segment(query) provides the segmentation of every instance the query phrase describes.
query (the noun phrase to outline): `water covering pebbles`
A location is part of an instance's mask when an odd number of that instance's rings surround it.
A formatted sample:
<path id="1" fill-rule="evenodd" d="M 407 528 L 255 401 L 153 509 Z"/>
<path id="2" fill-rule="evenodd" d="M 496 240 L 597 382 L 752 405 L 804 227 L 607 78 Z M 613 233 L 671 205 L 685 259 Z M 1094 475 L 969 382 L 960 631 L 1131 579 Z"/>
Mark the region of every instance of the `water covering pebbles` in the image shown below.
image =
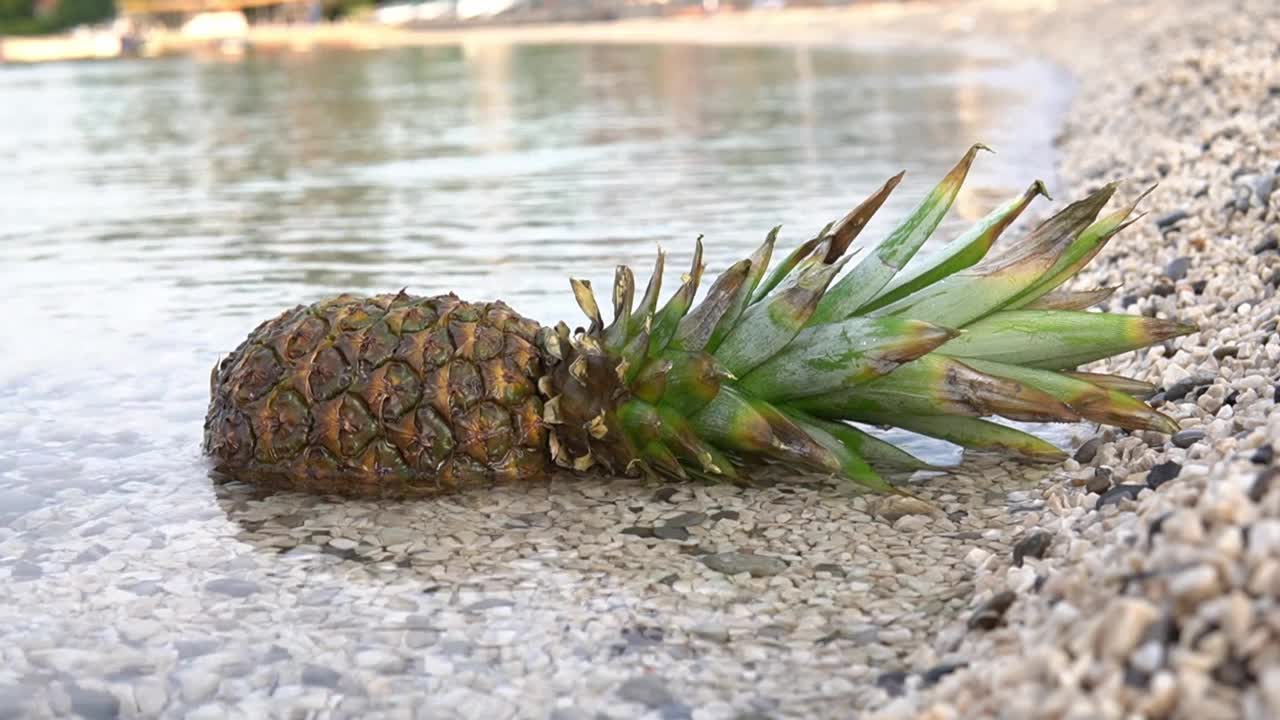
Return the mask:
<path id="1" fill-rule="evenodd" d="M 1110 5 L 1088 0 L 1015 7 L 993 0 L 904 10 L 904 17 L 832 13 L 816 34 L 882 22 L 887 32 L 936 25 L 938 40 L 981 32 L 1057 59 L 1077 77 L 1076 95 L 1062 134 L 1061 196 L 1121 178 L 1130 197 L 1158 180 L 1150 215 L 1124 234 L 1086 272 L 1081 286 L 1124 286 L 1109 302 L 1134 313 L 1193 320 L 1202 332 L 1110 362 L 1109 369 L 1159 386 L 1158 403 L 1183 429 L 1175 436 L 1078 429 L 1076 457 L 1050 469 L 974 456 L 952 473 L 911 483 L 921 500 L 860 495 L 830 482 L 762 477 L 756 487 L 568 479 L 402 504 L 262 493 L 238 484 L 134 482 L 117 478 L 120 494 L 96 496 L 66 484 L 48 504 L 18 492 L 0 498 L 0 717 L 175 718 L 631 718 L 717 720 L 794 717 L 977 718 L 1280 718 L 1280 473 L 1276 466 L 1280 214 L 1280 5 L 1270 2 L 1141 1 Z M 0 467 L 38 487 L 46 468 L 34 461 Z M 191 458 L 155 453 L 156 467 L 189 474 Z M 110 462 L 90 456 L 86 472 L 110 472 Z"/>

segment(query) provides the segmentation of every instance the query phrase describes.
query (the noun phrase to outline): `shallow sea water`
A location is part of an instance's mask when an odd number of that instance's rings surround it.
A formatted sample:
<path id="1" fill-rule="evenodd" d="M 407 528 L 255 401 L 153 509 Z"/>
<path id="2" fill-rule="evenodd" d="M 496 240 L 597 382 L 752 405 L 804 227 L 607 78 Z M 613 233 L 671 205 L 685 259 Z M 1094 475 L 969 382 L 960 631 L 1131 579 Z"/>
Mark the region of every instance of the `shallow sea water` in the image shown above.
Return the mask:
<path id="1" fill-rule="evenodd" d="M 802 673 L 820 666 L 856 685 L 858 664 L 837 648 L 796 651 L 852 621 L 814 608 L 828 595 L 856 615 L 860 593 L 894 600 L 890 586 L 858 578 L 876 567 L 850 567 L 815 590 L 789 575 L 802 564 L 860 563 L 851 523 L 871 523 L 865 503 L 829 487 L 764 484 L 760 490 L 570 480 L 420 503 L 343 503 L 213 483 L 198 450 L 211 366 L 261 320 L 291 305 L 343 291 L 455 292 L 468 299 L 498 298 L 545 323 L 579 316 L 565 278 L 572 273 L 606 287 L 618 262 L 646 271 L 660 242 L 675 269 L 688 263 L 694 237 L 704 232 L 711 275 L 753 250 L 773 224 L 798 243 L 903 167 L 909 176 L 863 237 L 880 237 L 975 140 L 1001 151 L 981 157 L 940 236 L 945 239 L 1037 176 L 1052 183 L 1051 133 L 1062 95 L 1058 76 L 1047 67 L 985 51 L 480 45 L 454 48 L 250 57 L 235 61 L 176 59 L 0 68 L 0 308 L 6 321 L 0 379 L 0 715 L 265 717 L 296 712 L 345 716 L 499 717 L 573 711 L 680 716 L 701 708 L 783 714 L 820 697 L 858 697 L 857 690 L 813 683 L 769 693 L 758 675 L 771 661 Z M 748 580 L 709 573 L 698 558 L 736 547 L 786 558 L 785 574 Z M 710 696 L 676 685 L 625 685 L 675 663 Z M 681 513 L 695 513 L 685 533 L 620 533 L 623 528 L 664 527 Z M 933 459 L 955 459 L 948 450 L 907 440 Z M 954 520 L 961 532 L 980 532 L 978 513 Z M 984 490 L 941 501 L 980 504 Z"/>

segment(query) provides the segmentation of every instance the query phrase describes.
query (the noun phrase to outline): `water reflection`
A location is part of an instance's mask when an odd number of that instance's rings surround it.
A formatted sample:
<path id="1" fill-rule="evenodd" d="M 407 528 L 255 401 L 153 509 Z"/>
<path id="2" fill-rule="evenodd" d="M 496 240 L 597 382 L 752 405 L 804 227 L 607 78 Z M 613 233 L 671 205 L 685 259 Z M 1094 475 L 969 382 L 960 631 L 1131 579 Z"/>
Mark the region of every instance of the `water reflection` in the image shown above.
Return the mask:
<path id="1" fill-rule="evenodd" d="M 1047 128 L 1038 118 L 1057 97 L 1016 94 L 1011 87 L 1043 87 L 1044 68 L 1021 61 L 944 53 L 676 46 L 505 46 L 486 43 L 450 48 L 249 57 L 233 63 L 183 59 L 15 68 L 0 73 L 0 92 L 17 112 L 0 114 L 0 196 L 0 263 L 7 316 L 29 319 L 26 335 L 0 358 L 0 400 L 1 425 L 23 428 L 0 453 L 0 468 L 28 467 L 32 457 L 55 459 L 68 486 L 31 472 L 6 472 L 0 481 L 4 491 L 44 497 L 63 486 L 110 493 L 124 473 L 177 489 L 198 481 L 203 469 L 195 460 L 208 366 L 258 321 L 287 305 L 340 291 L 398 288 L 504 300 L 546 322 L 577 315 L 563 278 L 571 272 L 604 284 L 619 261 L 646 268 L 659 241 L 672 253 L 672 268 L 686 264 L 693 236 L 706 231 L 711 273 L 750 250 L 774 223 L 792 240 L 806 236 L 902 166 L 913 171 L 868 237 L 910 207 L 973 139 L 984 139 L 1013 151 L 983 158 L 942 237 L 1049 166 Z M 85 446 L 117 443 L 122 459 L 87 474 Z M 181 456 L 166 475 L 126 458 L 151 452 Z M 130 433 L 105 441 L 92 434 L 107 426 Z"/>
<path id="2" fill-rule="evenodd" d="M 0 308 L 9 324 L 0 361 L 0 610 L 9 654 L 0 682 L 0 715 L 24 713 L 27 700 L 65 716 L 74 704 L 158 715 L 197 709 L 287 701 L 346 716 L 509 716 L 661 667 L 690 694 L 731 683 L 738 668 L 760 661 L 777 679 L 740 677 L 739 708 L 814 714 L 805 703 L 833 697 L 828 682 L 871 684 L 880 666 L 905 667 L 916 641 L 872 642 L 877 621 L 926 637 L 967 592 L 965 556 L 997 500 L 1027 481 L 1025 467 L 989 469 L 922 488 L 946 496 L 949 513 L 929 541 L 956 589 L 956 598 L 914 594 L 909 575 L 867 564 L 863 543 L 906 559 L 919 548 L 870 515 L 869 500 L 827 483 L 738 487 L 569 478 L 413 503 L 343 502 L 210 482 L 198 447 L 211 365 L 261 319 L 287 306 L 344 290 L 449 291 L 474 299 L 498 297 L 544 322 L 578 316 L 564 279 L 570 272 L 606 284 L 619 261 L 647 268 L 659 240 L 672 252 L 671 268 L 687 266 L 692 237 L 707 232 L 710 273 L 753 249 L 767 228 L 783 222 L 785 238 L 802 239 L 903 166 L 913 171 L 866 236 L 874 237 L 915 202 L 975 138 L 1005 151 L 982 159 L 943 238 L 986 205 L 967 199 L 1014 192 L 1049 168 L 1051 80 L 1040 66 L 1015 60 L 937 53 L 679 47 L 476 47 L 249 57 L 233 62 L 183 59 L 5 68 L 0 73 Z M 702 558 L 729 547 L 788 559 L 781 587 L 795 612 L 759 605 L 764 595 L 709 571 Z M 868 617 L 863 608 L 892 595 L 903 605 L 891 618 Z"/>

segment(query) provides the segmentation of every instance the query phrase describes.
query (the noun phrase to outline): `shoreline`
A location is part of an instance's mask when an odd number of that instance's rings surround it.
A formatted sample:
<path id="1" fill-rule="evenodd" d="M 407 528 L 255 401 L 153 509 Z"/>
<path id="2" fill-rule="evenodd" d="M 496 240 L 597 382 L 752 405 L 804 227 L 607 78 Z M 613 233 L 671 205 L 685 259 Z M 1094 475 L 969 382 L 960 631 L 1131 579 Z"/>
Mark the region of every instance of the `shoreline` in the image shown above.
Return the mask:
<path id="1" fill-rule="evenodd" d="M 472 26 L 453 28 L 412 28 L 348 21 L 310 25 L 250 25 L 244 34 L 220 38 L 187 36 L 176 30 L 153 30 L 146 35 L 141 56 L 123 56 L 110 44 L 110 33 L 85 32 L 35 37 L 0 37 L 0 63 L 17 65 L 69 61 L 164 57 L 179 55 L 219 55 L 222 40 L 231 41 L 227 53 L 235 57 L 244 52 L 307 52 L 324 49 L 365 50 L 393 48 L 455 46 L 479 44 L 695 44 L 711 46 L 738 45 L 844 45 L 855 43 L 865 47 L 918 43 L 917 30 L 928 26 L 935 34 L 934 41 L 953 42 L 976 29 L 980 19 L 1013 18 L 1049 11 L 1055 0 L 1042 0 L 1035 6 L 1016 6 L 1006 0 L 982 0 L 958 3 L 953 0 L 922 0 L 910 3 L 878 2 L 842 7 L 725 12 L 703 16 L 676 15 L 650 18 L 629 18 L 611 21 Z M 982 33 L 966 38 L 969 44 L 984 37 Z"/>

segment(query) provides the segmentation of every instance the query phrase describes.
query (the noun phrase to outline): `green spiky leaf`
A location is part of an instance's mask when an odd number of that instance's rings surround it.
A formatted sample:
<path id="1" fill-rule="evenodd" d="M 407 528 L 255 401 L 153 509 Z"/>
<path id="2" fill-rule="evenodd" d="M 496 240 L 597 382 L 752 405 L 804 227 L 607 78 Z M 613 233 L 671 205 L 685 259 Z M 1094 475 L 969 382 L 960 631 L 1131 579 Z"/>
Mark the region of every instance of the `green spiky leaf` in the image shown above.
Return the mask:
<path id="1" fill-rule="evenodd" d="M 781 351 L 740 379 L 739 387 L 750 394 L 773 401 L 818 394 L 863 383 L 892 371 L 897 366 L 921 356 L 938 347 L 956 335 L 953 331 L 920 321 L 897 318 L 851 318 L 844 321 L 804 329 Z"/>
<path id="2" fill-rule="evenodd" d="M 906 265 L 937 227 L 952 205 L 978 151 L 987 148 L 976 143 L 937 186 L 929 193 L 915 210 L 870 254 L 835 284 L 822 300 L 813 318 L 814 325 L 848 318 L 877 295 L 902 267 Z"/>
<path id="3" fill-rule="evenodd" d="M 1010 364 L 1052 369 L 1067 369 L 1143 347 L 1197 330 L 1195 326 L 1140 316 L 1060 310 L 1015 310 L 997 312 L 966 326 L 964 333 L 947 344 L 945 355 L 961 358 L 980 358 Z"/>
<path id="4" fill-rule="evenodd" d="M 969 267 L 980 261 L 1005 229 L 1015 221 L 1037 195 L 1049 196 L 1041 181 L 1036 180 L 1023 194 L 1012 199 L 994 211 L 959 237 L 928 256 L 910 265 L 897 275 L 889 285 L 860 310 L 864 312 L 870 312 L 897 301 L 954 273 Z"/>

